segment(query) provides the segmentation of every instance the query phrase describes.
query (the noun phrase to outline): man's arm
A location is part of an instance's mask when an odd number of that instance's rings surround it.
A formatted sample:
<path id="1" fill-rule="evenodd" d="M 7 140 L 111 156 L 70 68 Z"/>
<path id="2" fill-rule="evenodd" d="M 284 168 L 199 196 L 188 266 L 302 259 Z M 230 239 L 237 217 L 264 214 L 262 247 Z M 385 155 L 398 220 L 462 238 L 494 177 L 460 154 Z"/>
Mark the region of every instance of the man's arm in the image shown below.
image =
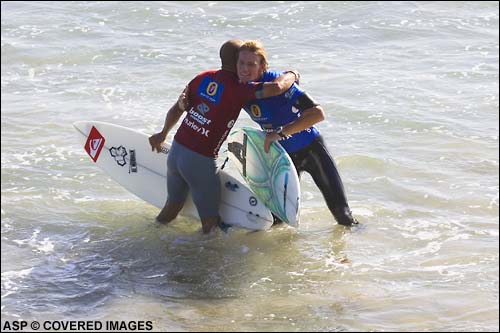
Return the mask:
<path id="1" fill-rule="evenodd" d="M 264 149 L 266 153 L 270 151 L 269 150 L 271 143 L 309 128 L 315 124 L 324 120 L 325 119 L 325 115 L 324 111 L 321 106 L 317 105 L 310 108 L 302 112 L 300 117 L 295 121 L 284 126 L 280 128 L 278 132 L 270 132 L 266 134 L 264 145 Z"/>
<path id="2" fill-rule="evenodd" d="M 324 111 L 321 106 L 318 105 L 303 111 L 300 116 L 296 121 L 289 124 L 283 127 L 281 132 L 284 136 L 288 136 L 309 128 L 315 124 L 324 120 L 325 119 L 325 115 Z"/>
<path id="3" fill-rule="evenodd" d="M 264 145 L 265 152 L 267 153 L 272 142 L 277 141 L 309 128 L 315 124 L 324 120 L 325 118 L 325 114 L 323 108 L 312 99 L 308 93 L 303 93 L 297 100 L 294 105 L 297 109 L 302 110 L 298 119 L 281 127 L 276 129 L 272 132 L 266 134 Z"/>
<path id="4" fill-rule="evenodd" d="M 298 82 L 300 78 L 300 74 L 296 71 L 288 71 L 281 75 L 271 82 L 266 82 L 262 84 L 262 88 L 258 90 L 256 95 L 257 99 L 267 98 L 279 95 L 283 93 L 289 89 L 294 82 Z"/>
<path id="5" fill-rule="evenodd" d="M 167 113 L 162 131 L 153 135 L 149 137 L 149 142 L 151 146 L 153 151 L 156 149 L 158 153 L 161 151 L 161 145 L 165 140 L 169 132 L 175 125 L 178 121 L 182 115 L 185 110 L 186 105 L 185 105 L 187 97 L 187 86 L 179 97 L 178 101 L 173 105 Z"/>

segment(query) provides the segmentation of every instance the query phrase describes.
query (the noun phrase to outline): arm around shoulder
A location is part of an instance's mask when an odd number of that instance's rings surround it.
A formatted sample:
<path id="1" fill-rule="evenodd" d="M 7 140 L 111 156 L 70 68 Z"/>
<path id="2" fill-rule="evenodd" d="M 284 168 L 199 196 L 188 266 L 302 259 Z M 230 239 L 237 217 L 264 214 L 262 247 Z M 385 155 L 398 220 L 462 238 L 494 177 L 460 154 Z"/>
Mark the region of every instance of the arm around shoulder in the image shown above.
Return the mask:
<path id="1" fill-rule="evenodd" d="M 266 98 L 279 95 L 283 93 L 289 89 L 295 81 L 296 82 L 301 75 L 294 71 L 288 71 L 281 75 L 271 82 L 265 82 L 262 87 L 261 94 L 258 98 Z"/>

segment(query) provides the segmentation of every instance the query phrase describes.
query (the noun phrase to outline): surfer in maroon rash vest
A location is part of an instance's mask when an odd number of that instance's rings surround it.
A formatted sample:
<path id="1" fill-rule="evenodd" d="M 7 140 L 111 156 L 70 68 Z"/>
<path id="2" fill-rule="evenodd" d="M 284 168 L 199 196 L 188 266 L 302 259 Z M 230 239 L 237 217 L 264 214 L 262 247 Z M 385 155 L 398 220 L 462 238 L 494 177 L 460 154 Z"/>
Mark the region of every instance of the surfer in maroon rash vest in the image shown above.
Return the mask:
<path id="1" fill-rule="evenodd" d="M 279 77 L 273 82 L 259 83 L 240 83 L 237 76 L 236 66 L 239 47 L 244 43 L 239 40 L 230 40 L 223 44 L 220 50 L 222 66 L 221 70 L 213 70 L 204 72 L 198 75 L 190 82 L 177 102 L 168 111 L 162 131 L 153 135 L 149 139 L 152 149 L 160 152 L 162 143 L 166 138 L 168 133 L 178 121 L 183 113 L 187 112 L 175 135 L 167 161 L 167 179 L 168 197 L 165 205 L 157 217 L 158 222 L 168 223 L 176 217 L 183 206 L 189 191 L 192 196 L 202 223 L 203 232 L 208 233 L 221 222 L 219 215 L 220 193 L 220 181 L 217 173 L 216 158 L 220 147 L 228 135 L 242 108 L 249 100 L 264 98 L 279 95 L 288 89 L 293 83 L 297 76 L 294 72 L 289 72 Z M 181 101 L 190 101 L 186 108 Z"/>

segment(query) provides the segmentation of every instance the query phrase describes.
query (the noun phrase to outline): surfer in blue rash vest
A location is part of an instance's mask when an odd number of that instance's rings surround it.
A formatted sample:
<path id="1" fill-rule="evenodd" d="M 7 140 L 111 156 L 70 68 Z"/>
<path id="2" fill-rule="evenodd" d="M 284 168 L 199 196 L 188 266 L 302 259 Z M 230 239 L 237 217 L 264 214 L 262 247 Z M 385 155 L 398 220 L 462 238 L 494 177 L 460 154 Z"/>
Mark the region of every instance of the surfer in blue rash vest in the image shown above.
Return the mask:
<path id="1" fill-rule="evenodd" d="M 358 224 L 357 220 L 353 217 L 347 201 L 340 175 L 334 160 L 327 149 L 319 130 L 313 125 L 325 119 L 323 108 L 311 98 L 304 90 L 299 87 L 298 80 L 285 92 L 278 96 L 252 101 L 246 104 L 244 108 L 252 119 L 260 125 L 263 130 L 267 132 L 264 149 L 268 153 L 271 142 L 278 141 L 289 154 L 299 175 L 304 171 L 309 173 L 322 193 L 331 212 L 339 224 L 347 226 Z M 258 41 L 249 40 L 245 42 L 240 48 L 237 65 L 238 75 L 241 82 L 267 82 L 273 80 L 282 73 L 274 71 L 269 71 L 264 46 Z M 276 218 L 277 223 L 282 222 Z"/>

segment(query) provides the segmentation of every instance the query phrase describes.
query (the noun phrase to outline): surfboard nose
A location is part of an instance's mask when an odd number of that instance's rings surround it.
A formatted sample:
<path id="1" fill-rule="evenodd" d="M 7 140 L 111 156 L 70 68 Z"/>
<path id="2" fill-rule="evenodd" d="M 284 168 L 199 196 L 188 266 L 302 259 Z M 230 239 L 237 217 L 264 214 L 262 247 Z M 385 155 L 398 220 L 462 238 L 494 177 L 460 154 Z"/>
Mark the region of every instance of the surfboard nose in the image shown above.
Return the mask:
<path id="1" fill-rule="evenodd" d="M 76 129 L 80 129 L 82 128 L 84 123 L 86 122 L 84 121 L 75 121 L 77 122 L 73 122 L 73 127 Z"/>
<path id="2" fill-rule="evenodd" d="M 82 133 L 83 135 L 87 135 L 88 131 L 89 133 L 89 129 L 91 126 L 92 122 L 86 121 L 77 121 L 73 123 L 73 127 L 78 131 Z"/>

